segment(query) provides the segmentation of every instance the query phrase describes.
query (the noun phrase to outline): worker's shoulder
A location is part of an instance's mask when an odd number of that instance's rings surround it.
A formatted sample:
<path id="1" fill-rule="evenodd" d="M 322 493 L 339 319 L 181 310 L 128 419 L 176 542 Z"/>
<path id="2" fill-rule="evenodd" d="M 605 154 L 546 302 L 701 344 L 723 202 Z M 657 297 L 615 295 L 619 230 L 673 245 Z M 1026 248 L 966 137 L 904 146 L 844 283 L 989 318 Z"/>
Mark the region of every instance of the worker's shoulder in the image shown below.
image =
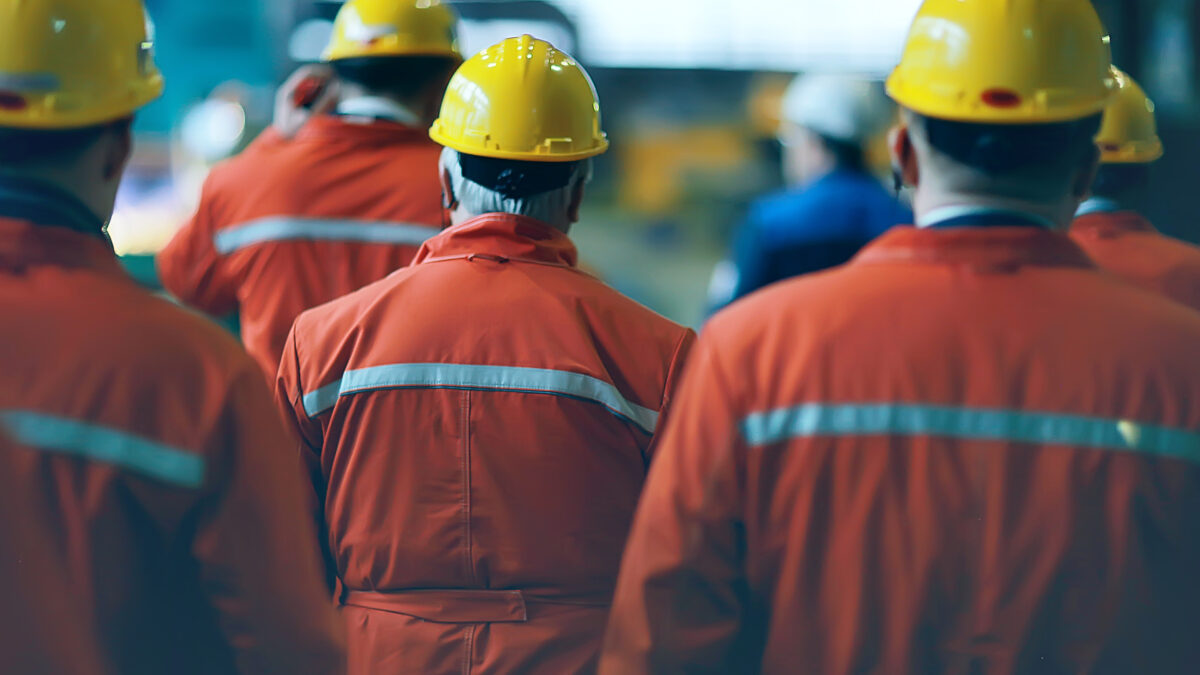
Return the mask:
<path id="1" fill-rule="evenodd" d="M 563 270 L 565 281 L 558 289 L 549 291 L 568 294 L 579 313 L 604 313 L 624 331 L 631 331 L 647 335 L 657 335 L 668 341 L 675 341 L 692 330 L 668 318 L 617 290 L 594 275 L 578 270 Z"/>
<path id="2" fill-rule="evenodd" d="M 106 356 L 105 361 L 115 366 L 136 368 L 147 378 L 191 380 L 199 387 L 202 381 L 212 383 L 237 377 L 242 371 L 253 368 L 253 363 L 233 336 L 205 316 L 130 284 L 130 288 L 121 288 L 102 302 L 113 305 L 104 310 L 108 318 L 91 326 L 91 342 L 96 343 Z"/>
<path id="3" fill-rule="evenodd" d="M 383 278 L 333 300 L 306 310 L 299 315 L 293 324 L 293 328 L 299 339 L 306 341 L 320 341 L 329 335 L 336 338 L 363 321 L 369 321 L 371 315 L 379 312 L 381 303 L 389 298 L 397 286 L 406 278 L 411 275 L 412 267 L 406 267 L 395 271 Z"/>

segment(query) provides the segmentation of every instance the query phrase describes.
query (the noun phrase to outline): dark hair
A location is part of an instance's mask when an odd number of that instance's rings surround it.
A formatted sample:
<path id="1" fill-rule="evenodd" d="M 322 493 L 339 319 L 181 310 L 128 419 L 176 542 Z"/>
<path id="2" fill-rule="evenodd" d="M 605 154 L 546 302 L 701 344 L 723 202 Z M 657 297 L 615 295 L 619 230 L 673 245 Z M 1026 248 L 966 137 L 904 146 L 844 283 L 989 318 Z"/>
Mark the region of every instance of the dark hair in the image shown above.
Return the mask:
<path id="1" fill-rule="evenodd" d="M 823 145 L 834 157 L 835 164 L 838 168 L 856 171 L 865 171 L 867 166 L 864 148 L 856 142 L 835 139 L 818 133 L 817 135 Z"/>
<path id="2" fill-rule="evenodd" d="M 929 143 L 932 148 L 962 164 L 989 175 L 1007 174 L 1034 168 L 1054 168 L 1077 162 L 1096 150 L 1094 139 L 1100 128 L 1101 114 L 1079 120 L 1042 124 L 982 124 L 951 121 L 919 116 Z"/>
<path id="3" fill-rule="evenodd" d="M 562 188 L 569 184 L 577 169 L 578 162 L 538 162 L 498 159 L 459 153 L 459 164 L 464 178 L 511 199 L 520 199 Z"/>
<path id="4" fill-rule="evenodd" d="M 395 57 L 366 57 L 337 60 L 330 63 L 339 79 L 361 86 L 373 93 L 407 99 L 419 94 L 430 86 L 448 78 L 459 62 L 455 59 L 444 56 L 399 56 Z"/>
<path id="5" fill-rule="evenodd" d="M 36 129 L 0 127 L 0 166 L 17 167 L 73 159 L 89 148 L 106 132 L 113 129 L 128 129 L 132 123 L 131 117 L 104 124 L 72 129 Z"/>
<path id="6" fill-rule="evenodd" d="M 1150 172 L 1150 164 L 1132 163 L 1130 164 L 1105 164 L 1101 166 L 1093 186 L 1093 194 L 1099 197 L 1113 198 L 1122 201 L 1129 193 L 1142 190 L 1149 184 Z"/>

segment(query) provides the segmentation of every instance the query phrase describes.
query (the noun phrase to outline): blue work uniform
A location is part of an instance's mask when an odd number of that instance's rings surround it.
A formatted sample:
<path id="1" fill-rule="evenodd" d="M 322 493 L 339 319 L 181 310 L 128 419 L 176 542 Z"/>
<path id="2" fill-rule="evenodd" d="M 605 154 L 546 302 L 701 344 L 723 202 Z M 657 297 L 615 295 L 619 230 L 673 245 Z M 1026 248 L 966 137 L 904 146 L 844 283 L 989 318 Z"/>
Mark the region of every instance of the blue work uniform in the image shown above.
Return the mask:
<path id="1" fill-rule="evenodd" d="M 732 259 L 723 263 L 714 274 L 709 303 L 716 309 L 768 285 L 796 276 L 822 270 L 848 262 L 863 246 L 895 225 L 912 223 L 912 214 L 874 176 L 858 171 L 839 169 L 823 176 L 803 189 L 786 191 L 762 198 L 753 204 L 746 220 L 737 233 Z"/>

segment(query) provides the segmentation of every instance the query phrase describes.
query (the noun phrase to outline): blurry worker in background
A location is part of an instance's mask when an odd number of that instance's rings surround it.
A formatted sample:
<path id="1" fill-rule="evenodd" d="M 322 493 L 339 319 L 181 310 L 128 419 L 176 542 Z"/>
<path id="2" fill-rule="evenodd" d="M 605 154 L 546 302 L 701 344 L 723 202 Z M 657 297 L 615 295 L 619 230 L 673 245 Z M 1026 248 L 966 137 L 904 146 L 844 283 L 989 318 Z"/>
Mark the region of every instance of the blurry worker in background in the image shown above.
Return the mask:
<path id="1" fill-rule="evenodd" d="M 1194 627 L 1200 610 L 1200 358 L 1200 314 L 1100 272 L 1064 232 L 1094 179 L 1099 153 L 1094 140 L 1113 85 L 1106 33 L 1088 0 L 926 0 L 915 20 L 902 61 L 889 80 L 889 91 L 904 110 L 892 143 L 894 161 L 914 193 L 917 228 L 897 228 L 870 245 L 848 266 L 779 285 L 714 317 L 696 349 L 639 508 L 616 594 L 601 672 L 930 673 L 1191 673 L 1200 659 Z"/>
<path id="2" fill-rule="evenodd" d="M 782 193 L 766 197 L 753 205 L 746 221 L 737 232 L 732 259 L 717 266 L 710 289 L 710 305 L 715 309 L 778 281 L 845 263 L 864 245 L 895 225 L 911 221 L 911 215 L 869 170 L 866 147 L 884 132 L 892 119 L 893 108 L 875 83 L 847 76 L 822 74 L 797 77 L 789 87 L 783 99 L 779 140 L 783 146 L 785 178 L 792 187 Z"/>
<path id="3" fill-rule="evenodd" d="M 277 399 L 298 433 L 319 495 L 348 635 L 352 674 L 581 673 L 594 669 L 621 553 L 660 423 L 694 334 L 619 294 L 577 267 L 577 252 L 567 233 L 578 217 L 592 161 L 608 147 L 590 77 L 574 60 L 545 42 L 527 36 L 505 40 L 467 61 L 453 78 L 431 136 L 443 145 L 442 178 L 451 227 L 425 244 L 412 266 L 349 296 L 300 315 L 281 362 Z"/>
<path id="4" fill-rule="evenodd" d="M 1102 127 L 1097 140 L 1102 152 L 1100 169 L 1093 190 L 1093 197 L 1082 205 L 1071 231 L 1072 237 L 1098 265 L 1110 272 L 1141 287 L 1163 294 L 1196 309 L 1200 309 L 1200 247 L 1161 234 L 1141 214 L 1128 209 L 1131 198 L 1149 185 L 1150 165 L 1163 155 L 1163 145 L 1157 134 L 1154 105 L 1135 81 L 1123 72 L 1115 71 L 1119 89 L 1106 110 Z"/>
<path id="5" fill-rule="evenodd" d="M 273 382 L 288 331 L 299 312 L 351 292 L 409 263 L 423 241 L 437 232 L 441 222 L 440 191 L 437 180 L 438 147 L 427 136 L 452 71 L 461 62 L 455 38 L 456 15 L 436 0 L 350 0 L 340 10 L 325 58 L 336 75 L 323 94 L 305 77 L 317 71 L 303 70 L 283 88 L 278 118 L 284 129 L 274 131 L 210 174 L 196 214 L 158 257 L 159 274 L 164 287 L 182 301 L 216 317 L 239 311 L 243 343 Z M 334 104 L 334 114 L 308 116 L 303 105 L 290 116 L 287 109 L 297 96 L 322 108 Z M 307 121 L 290 142 L 286 140 L 298 121 Z"/>
<path id="6" fill-rule="evenodd" d="M 207 321 L 145 292 L 121 270 L 106 233 L 120 179 L 132 151 L 132 115 L 160 95 L 164 82 L 154 63 L 146 15 L 139 0 L 27 0 L 0 3 L 0 313 L 0 432 L 21 446 L 0 456 L 0 472 L 33 488 L 20 507 L 45 530 L 59 559 L 24 570 L 72 588 L 72 610 L 98 629 L 104 670 L 116 673 L 336 673 L 342 662 L 341 631 L 323 588 L 314 527 L 296 514 L 307 508 L 305 485 L 258 369 L 234 341 Z M 18 542 L 5 541 L 1 554 L 10 570 L 15 556 L 32 555 Z"/>

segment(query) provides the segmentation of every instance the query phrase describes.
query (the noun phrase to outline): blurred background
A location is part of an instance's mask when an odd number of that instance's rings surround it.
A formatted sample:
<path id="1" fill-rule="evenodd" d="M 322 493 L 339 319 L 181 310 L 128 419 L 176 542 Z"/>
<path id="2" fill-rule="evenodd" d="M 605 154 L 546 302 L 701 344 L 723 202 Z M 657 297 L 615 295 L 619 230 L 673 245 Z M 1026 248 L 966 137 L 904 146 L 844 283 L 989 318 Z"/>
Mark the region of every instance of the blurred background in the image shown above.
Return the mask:
<path id="1" fill-rule="evenodd" d="M 752 199 L 782 187 L 781 152 L 776 136 L 781 95 L 797 72 L 850 73 L 881 81 L 895 63 L 918 0 L 468 0 L 451 3 L 464 19 L 459 32 L 465 55 L 509 36 L 530 32 L 573 54 L 590 70 L 598 90 L 613 150 L 600 158 L 582 221 L 572 233 L 585 264 L 621 291 L 677 321 L 696 326 L 703 320 L 708 281 Z M 241 149 L 270 123 L 275 88 L 298 64 L 317 59 L 341 2 L 305 0 L 146 0 L 157 29 L 158 60 L 168 79 L 166 95 L 138 118 L 139 147 L 109 232 L 134 275 L 149 281 L 153 276 L 152 256 L 192 212 L 205 175 L 214 164 Z M 1200 4 L 1192 0 L 1094 0 L 1113 37 L 1114 61 L 1140 81 L 1157 104 L 1166 157 L 1155 165 L 1152 185 L 1135 205 L 1166 233 L 1192 241 L 1200 241 L 1200 219 L 1191 183 L 1195 178 L 1194 158 L 1200 148 L 1198 81 L 1200 77 Z M 872 160 L 882 180 L 888 175 L 882 138 Z"/>

